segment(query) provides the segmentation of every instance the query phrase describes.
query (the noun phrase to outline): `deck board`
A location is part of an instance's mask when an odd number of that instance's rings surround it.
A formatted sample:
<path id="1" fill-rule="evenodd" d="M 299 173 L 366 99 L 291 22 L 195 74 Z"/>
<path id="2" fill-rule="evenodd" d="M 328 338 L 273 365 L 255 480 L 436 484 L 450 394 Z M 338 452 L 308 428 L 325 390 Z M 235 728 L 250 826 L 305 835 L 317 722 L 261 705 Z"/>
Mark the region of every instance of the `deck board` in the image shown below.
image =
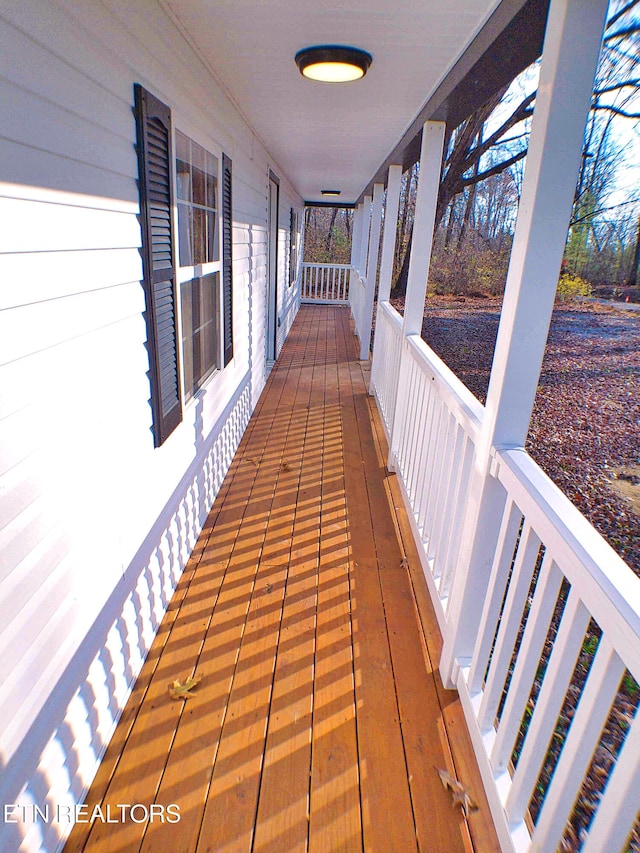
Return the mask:
<path id="1" fill-rule="evenodd" d="M 440 637 L 394 479 L 385 469 L 386 449 L 382 427 L 366 387 L 366 364 L 359 362 L 346 308 L 304 305 L 269 380 L 169 608 L 86 802 L 90 804 L 143 803 L 180 804 L 180 823 L 77 824 L 65 849 L 115 853 L 154 851 L 275 853 L 348 851 L 449 853 L 498 850 L 456 693 L 443 689 L 437 670 Z M 439 782 L 435 767 L 447 768 L 471 785 L 481 810 L 466 821 Z M 183 703 L 168 698 L 168 683 L 197 672 L 203 676 L 195 698 Z"/>

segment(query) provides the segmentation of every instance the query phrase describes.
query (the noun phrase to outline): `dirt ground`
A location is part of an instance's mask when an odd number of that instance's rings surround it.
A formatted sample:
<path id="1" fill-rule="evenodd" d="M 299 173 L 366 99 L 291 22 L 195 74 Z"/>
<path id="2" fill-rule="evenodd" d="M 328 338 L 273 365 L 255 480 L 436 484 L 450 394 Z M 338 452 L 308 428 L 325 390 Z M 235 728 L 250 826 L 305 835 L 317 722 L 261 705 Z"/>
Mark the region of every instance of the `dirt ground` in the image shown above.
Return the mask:
<path id="1" fill-rule="evenodd" d="M 559 304 L 553 315 L 526 448 L 542 468 L 585 515 L 633 569 L 640 575 L 640 314 L 591 302 Z M 485 401 L 500 312 L 500 299 L 428 297 L 425 312 L 422 336 L 481 402 Z"/>

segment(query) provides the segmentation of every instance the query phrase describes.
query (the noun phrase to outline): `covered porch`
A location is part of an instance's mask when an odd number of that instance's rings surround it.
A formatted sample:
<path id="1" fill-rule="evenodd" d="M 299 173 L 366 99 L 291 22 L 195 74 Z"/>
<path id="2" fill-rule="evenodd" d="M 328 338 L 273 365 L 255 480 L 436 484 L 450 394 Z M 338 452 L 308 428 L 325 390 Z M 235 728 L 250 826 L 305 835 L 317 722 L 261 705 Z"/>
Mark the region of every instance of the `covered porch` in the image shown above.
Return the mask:
<path id="1" fill-rule="evenodd" d="M 451 850 L 464 848 L 602 853 L 640 849 L 637 834 L 640 716 L 619 714 L 618 701 L 624 691 L 637 694 L 640 677 L 640 581 L 524 450 L 556 290 L 606 12 L 605 0 L 554 0 L 549 7 L 537 100 L 486 407 L 481 405 L 420 339 L 445 143 L 460 104 L 493 62 L 491 41 L 473 67 L 467 54 L 457 86 L 428 103 L 356 200 L 350 266 L 302 267 L 302 314 L 282 353 L 184 579 L 88 802 L 182 802 L 185 814 L 178 825 L 93 825 L 87 848 L 124 839 L 119 850 L 164 849 L 173 831 L 187 850 Z M 389 300 L 402 169 L 419 157 L 419 178 L 404 316 Z M 460 780 L 480 806 L 465 821 L 438 777 L 438 768 Z M 184 704 L 167 698 L 168 684 L 201 672 L 202 682 Z M 599 749 L 602 731 L 613 726 L 619 730 L 619 749 L 604 759 Z M 87 838 L 78 826 L 68 849 L 81 848 Z M 213 708 L 201 726 L 197 703 Z M 356 361 L 348 315 L 357 337 Z"/>
<path id="2" fill-rule="evenodd" d="M 129 853 L 134 850 L 287 851 L 491 851 L 499 848 L 457 692 L 444 689 L 438 671 L 442 641 L 395 475 L 388 473 L 385 431 L 368 389 L 369 364 L 358 360 L 349 312 L 345 307 L 303 305 L 182 578 L 86 802 L 115 816 L 117 803 L 179 805 L 180 822 L 156 821 L 78 824 L 64 849 Z M 466 816 L 440 781 L 438 769 L 463 783 L 475 805 Z M 171 701 L 168 686 L 196 674 L 202 678 L 190 700 Z"/>
<path id="3" fill-rule="evenodd" d="M 104 86 L 117 71 L 118 100 L 104 88 L 115 153 L 99 165 L 120 212 L 88 171 L 92 196 L 108 209 L 81 251 L 107 250 L 114 316 L 131 328 L 118 373 L 105 372 L 122 342 L 90 331 L 114 397 L 104 429 L 102 398 L 69 435 L 86 437 L 95 462 L 94 425 L 106 444 L 124 424 L 101 504 L 85 499 L 99 492 L 94 467 L 77 465 L 77 488 L 68 512 L 83 560 L 55 577 L 44 556 L 4 596 L 9 617 L 20 592 L 26 603 L 7 635 L 32 668 L 12 671 L 1 766 L 9 810 L 7 850 L 58 851 L 72 822 L 44 826 L 45 800 L 79 809 L 65 850 L 134 851 L 377 851 L 473 851 L 614 853 L 640 850 L 638 827 L 640 755 L 640 580 L 533 461 L 524 448 L 563 256 L 608 0 L 457 0 L 448 4 L 321 4 L 152 0 L 142 3 L 56 3 L 57 73 L 66 76 L 75 20 L 92 35 L 76 59 L 84 76 L 69 78 L 58 112 L 73 116 L 78 94 L 90 102 L 95 74 Z M 541 53 L 541 72 L 487 401 L 483 407 L 421 339 L 444 151 L 455 127 Z M 175 358 L 169 360 L 181 425 L 151 442 L 145 295 L 139 290 L 141 233 L 130 84 L 153 87 L 166 114 L 161 157 L 150 144 L 148 173 L 166 178 L 155 246 L 167 293 Z M 180 322 L 200 302 L 176 301 L 176 254 L 173 143 L 182 130 L 211 165 L 208 206 L 193 202 L 193 217 L 222 226 L 210 237 L 211 317 L 229 335 L 188 400 L 180 391 Z M 354 211 L 350 264 L 300 264 L 299 211 L 336 195 Z M 301 49 L 334 42 L 371 49 L 375 63 L 360 87 L 326 89 L 300 76 L 293 61 Z M 404 315 L 389 302 L 402 173 L 420 162 Z M 12 8 L 17 69 L 23 34 L 32 29 L 31 57 L 40 57 L 50 34 L 42 0 L 32 0 L 26 21 Z M 36 369 L 10 375 L 19 419 L 9 427 L 20 465 L 24 427 L 45 422 L 22 407 Z M 25 134 L 20 210 L 40 172 L 31 134 Z M 105 572 L 93 567 L 97 537 L 124 530 Z M 73 217 L 41 255 L 48 261 L 77 229 Z M 16 282 L 24 271 L 22 232 L 12 249 Z M 602 734 L 608 726 L 618 732 L 616 749 L 602 758 Z M 43 60 L 33 88 L 58 80 Z M 189 321 L 189 353 L 200 352 L 200 328 Z M 56 508 L 57 467 L 42 494 Z M 96 265 L 77 268 L 78 298 Z M 34 820 L 13 819 L 23 793 Z M 69 313 L 62 307 L 41 324 L 52 329 Z M 70 351 L 61 366 L 94 363 Z M 111 321 L 97 300 L 87 315 Z M 26 714 L 29 678 L 40 684 Z M 110 171 L 122 159 L 122 192 Z M 57 617 L 50 634 L 39 630 L 50 616 Z M 119 303 L 124 278 L 132 301 Z M 46 182 L 37 205 L 50 204 Z M 103 149 L 87 143 L 91 162 Z M 92 103 L 83 127 L 96 121 Z M 68 138 L 85 140 L 69 123 Z M 126 274 L 115 262 L 126 251 Z"/>

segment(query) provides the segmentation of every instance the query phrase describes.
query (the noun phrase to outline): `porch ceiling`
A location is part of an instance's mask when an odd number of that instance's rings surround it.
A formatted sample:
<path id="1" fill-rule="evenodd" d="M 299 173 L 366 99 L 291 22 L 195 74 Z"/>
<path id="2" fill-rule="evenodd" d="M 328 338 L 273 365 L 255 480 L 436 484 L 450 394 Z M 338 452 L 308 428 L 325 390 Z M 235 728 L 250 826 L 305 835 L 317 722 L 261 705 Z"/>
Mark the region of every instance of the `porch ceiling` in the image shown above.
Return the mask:
<path id="1" fill-rule="evenodd" d="M 423 107 L 499 4 L 497 0 L 328 0 L 163 0 L 165 6 L 240 108 L 275 159 L 277 165 L 285 171 L 305 200 L 320 200 L 322 188 L 341 188 L 341 201 L 354 203 Z M 373 54 L 373 63 L 364 80 L 342 85 L 317 84 L 300 76 L 293 57 L 300 48 L 323 43 L 347 44 L 363 48 Z M 509 1 L 509 7 L 523 6 Z"/>

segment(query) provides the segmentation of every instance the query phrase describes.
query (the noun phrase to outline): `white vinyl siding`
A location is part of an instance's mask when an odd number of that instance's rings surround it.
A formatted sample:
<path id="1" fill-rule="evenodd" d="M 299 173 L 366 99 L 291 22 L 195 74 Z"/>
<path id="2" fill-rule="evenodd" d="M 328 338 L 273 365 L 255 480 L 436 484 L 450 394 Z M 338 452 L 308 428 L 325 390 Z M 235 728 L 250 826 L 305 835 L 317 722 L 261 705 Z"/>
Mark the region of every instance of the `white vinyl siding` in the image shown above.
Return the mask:
<path id="1" fill-rule="evenodd" d="M 0 112 L 3 116 L 0 149 L 0 503 L 0 801 L 12 803 L 46 790 L 64 803 L 87 786 L 219 486 L 267 376 L 262 349 L 266 279 L 266 192 L 269 157 L 158 4 L 59 0 L 25 0 L 0 12 Z M 233 160 L 234 359 L 226 369 L 211 376 L 198 399 L 186 405 L 183 421 L 161 448 L 153 449 L 141 262 L 133 96 L 134 81 L 147 87 L 172 108 L 174 125 L 213 151 L 227 151 Z M 61 846 L 60 826 L 31 828 L 22 849 L 51 851 Z M 11 850 L 20 828 L 0 826 L 0 848 Z M 283 178 L 282 211 L 302 203 Z M 292 299 L 283 326 L 289 327 L 297 306 Z"/>

